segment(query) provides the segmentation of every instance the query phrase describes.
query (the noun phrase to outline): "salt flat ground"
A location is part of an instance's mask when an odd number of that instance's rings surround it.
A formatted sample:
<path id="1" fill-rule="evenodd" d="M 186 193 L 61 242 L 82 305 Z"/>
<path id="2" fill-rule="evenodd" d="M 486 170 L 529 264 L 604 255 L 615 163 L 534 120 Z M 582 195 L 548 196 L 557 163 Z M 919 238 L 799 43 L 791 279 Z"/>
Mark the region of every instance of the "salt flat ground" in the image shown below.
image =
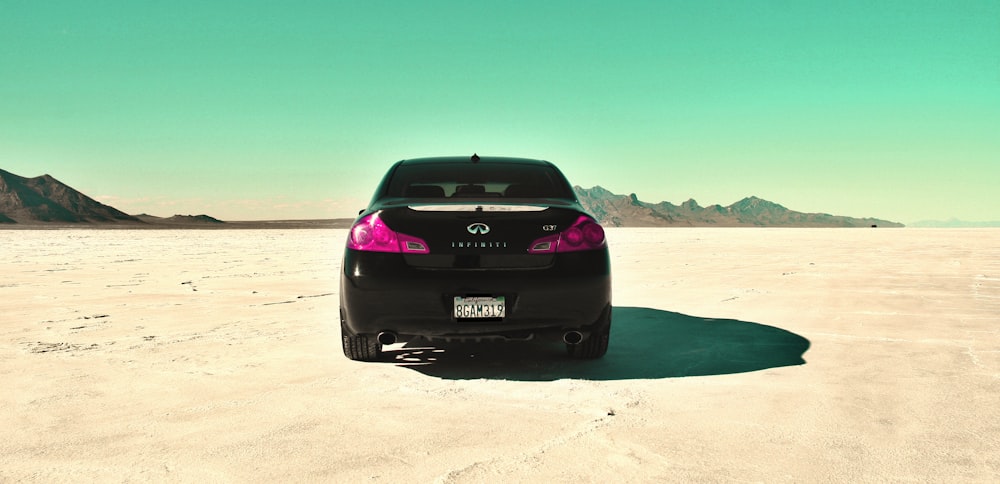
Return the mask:
<path id="1" fill-rule="evenodd" d="M 71 230 L 0 231 L 0 481 L 519 482 L 620 482 L 671 481 L 852 482 L 863 481 L 998 482 L 1000 465 L 1000 229 L 610 229 L 616 306 L 609 354 L 601 361 L 569 361 L 558 346 L 531 344 L 458 345 L 435 348 L 414 344 L 389 346 L 384 363 L 357 363 L 344 358 L 339 345 L 337 278 L 345 230 L 181 231 Z"/>

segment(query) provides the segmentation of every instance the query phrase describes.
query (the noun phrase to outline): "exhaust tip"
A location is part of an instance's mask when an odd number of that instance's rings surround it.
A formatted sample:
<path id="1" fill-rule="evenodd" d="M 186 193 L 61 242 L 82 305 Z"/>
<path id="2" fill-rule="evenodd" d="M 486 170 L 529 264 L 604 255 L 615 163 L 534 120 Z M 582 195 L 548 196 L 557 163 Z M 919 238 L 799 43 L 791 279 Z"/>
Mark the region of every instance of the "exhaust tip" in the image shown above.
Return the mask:
<path id="1" fill-rule="evenodd" d="M 563 336 L 563 340 L 566 344 L 573 345 L 579 344 L 583 340 L 583 336 L 581 332 L 577 331 L 567 331 Z"/>
<path id="2" fill-rule="evenodd" d="M 396 343 L 397 339 L 397 335 L 393 332 L 389 331 L 385 331 L 377 333 L 377 340 L 380 344 L 385 345 L 390 345 Z"/>

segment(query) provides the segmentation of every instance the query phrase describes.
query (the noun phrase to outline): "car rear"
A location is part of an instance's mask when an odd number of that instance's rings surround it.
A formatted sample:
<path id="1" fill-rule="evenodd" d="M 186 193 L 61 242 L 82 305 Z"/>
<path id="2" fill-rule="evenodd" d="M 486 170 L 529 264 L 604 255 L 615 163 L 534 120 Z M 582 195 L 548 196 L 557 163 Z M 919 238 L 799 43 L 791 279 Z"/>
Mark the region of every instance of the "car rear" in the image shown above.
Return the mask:
<path id="1" fill-rule="evenodd" d="M 341 321 L 345 355 L 355 360 L 377 360 L 382 345 L 420 338 L 428 340 L 521 340 L 544 338 L 564 341 L 572 355 L 597 358 L 606 352 L 611 316 L 610 264 L 603 228 L 581 208 L 564 176 L 549 162 L 525 159 L 472 157 L 405 160 L 394 164 L 379 186 L 368 208 L 358 217 L 349 233 L 341 277 Z"/>

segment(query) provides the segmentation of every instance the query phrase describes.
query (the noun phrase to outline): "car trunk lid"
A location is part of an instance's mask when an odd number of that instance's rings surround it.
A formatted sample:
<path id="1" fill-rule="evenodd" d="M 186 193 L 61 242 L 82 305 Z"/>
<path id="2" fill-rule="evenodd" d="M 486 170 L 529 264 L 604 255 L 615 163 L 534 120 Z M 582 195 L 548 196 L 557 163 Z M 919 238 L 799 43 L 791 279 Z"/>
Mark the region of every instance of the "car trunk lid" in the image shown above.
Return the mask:
<path id="1" fill-rule="evenodd" d="M 422 239 L 427 243 L 428 254 L 405 254 L 407 263 L 415 267 L 449 269 L 527 269 L 549 266 L 552 262 L 552 254 L 532 254 L 528 252 L 533 242 L 543 237 L 554 235 L 567 228 L 579 217 L 580 212 L 572 208 L 537 204 L 493 204 L 464 203 L 460 204 L 414 204 L 383 209 L 379 216 L 392 230 Z"/>

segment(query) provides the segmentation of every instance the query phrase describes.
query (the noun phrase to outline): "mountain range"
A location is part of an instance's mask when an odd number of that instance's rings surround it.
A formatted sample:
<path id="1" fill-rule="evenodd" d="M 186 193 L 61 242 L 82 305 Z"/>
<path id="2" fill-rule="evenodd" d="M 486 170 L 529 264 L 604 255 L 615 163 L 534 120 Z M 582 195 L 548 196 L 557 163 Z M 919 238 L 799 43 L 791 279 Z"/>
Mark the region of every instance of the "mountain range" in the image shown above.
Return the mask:
<path id="1" fill-rule="evenodd" d="M 778 204 L 755 197 L 749 197 L 728 206 L 713 205 L 702 207 L 692 199 L 675 206 L 669 202 L 649 203 L 638 200 L 635 194 L 625 195 L 615 194 L 599 186 L 585 189 L 577 186 L 575 190 L 583 206 L 605 226 L 622 227 L 712 226 L 718 227 L 763 226 L 806 227 L 868 227 L 872 226 L 901 227 L 899 223 L 873 218 L 856 218 L 817 213 L 803 213 L 790 210 Z M 0 224 L 121 224 L 139 226 L 164 226 L 179 227 L 232 225 L 206 215 L 176 215 L 164 218 L 143 214 L 134 216 L 92 199 L 49 175 L 25 178 L 0 169 Z M 299 225 L 331 227 L 344 225 L 344 221 L 331 220 L 323 224 L 315 224 L 299 221 Z M 287 225 L 273 222 L 269 226 L 280 227 Z"/>
<path id="2" fill-rule="evenodd" d="M 649 203 L 640 201 L 635 194 L 625 195 L 615 194 L 599 186 L 587 189 L 576 186 L 575 191 L 583 206 L 605 226 L 652 227 L 863 227 L 903 227 L 900 223 L 874 218 L 858 218 L 820 213 L 804 213 L 791 210 L 779 204 L 753 196 L 745 198 L 728 206 L 712 205 L 703 208 L 692 198 L 676 206 L 669 202 Z"/>

